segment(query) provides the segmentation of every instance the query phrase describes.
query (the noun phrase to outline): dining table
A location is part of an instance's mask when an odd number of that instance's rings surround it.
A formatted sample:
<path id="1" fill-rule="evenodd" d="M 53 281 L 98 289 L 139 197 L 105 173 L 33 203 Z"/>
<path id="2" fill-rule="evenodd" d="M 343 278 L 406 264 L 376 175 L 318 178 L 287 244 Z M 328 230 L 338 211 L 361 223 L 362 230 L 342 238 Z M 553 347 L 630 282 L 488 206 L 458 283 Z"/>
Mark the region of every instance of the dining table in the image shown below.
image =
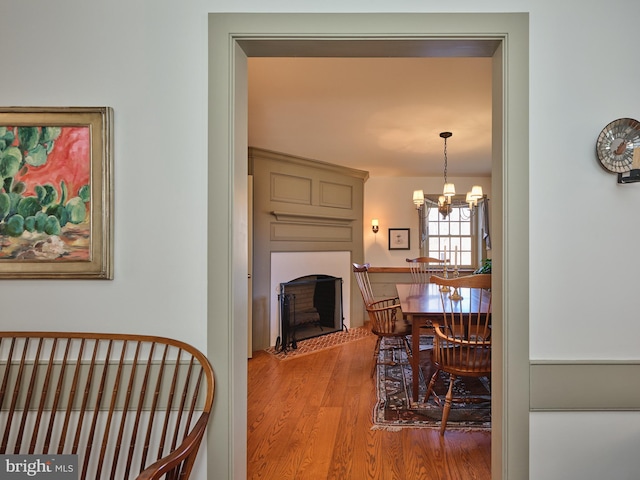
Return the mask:
<path id="1" fill-rule="evenodd" d="M 439 286 L 433 283 L 404 283 L 395 284 L 402 312 L 406 319 L 412 326 L 412 354 L 410 363 L 412 374 L 412 396 L 414 402 L 418 402 L 420 361 L 420 329 L 426 326 L 430 326 L 433 319 L 441 320 L 443 316 L 443 306 Z M 477 304 L 477 289 L 472 290 L 468 289 L 459 289 L 459 293 L 462 298 L 456 302 L 456 309 L 461 308 L 463 313 L 471 312 L 471 305 Z"/>

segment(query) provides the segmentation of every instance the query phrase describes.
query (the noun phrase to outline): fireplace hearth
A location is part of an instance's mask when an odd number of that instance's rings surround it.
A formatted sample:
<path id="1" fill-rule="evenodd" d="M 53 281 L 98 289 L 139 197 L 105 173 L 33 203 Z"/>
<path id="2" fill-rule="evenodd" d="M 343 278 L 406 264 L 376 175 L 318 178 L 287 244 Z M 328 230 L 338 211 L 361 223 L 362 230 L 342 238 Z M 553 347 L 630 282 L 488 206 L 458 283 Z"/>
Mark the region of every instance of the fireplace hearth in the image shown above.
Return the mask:
<path id="1" fill-rule="evenodd" d="M 345 329 L 343 313 L 342 278 L 326 275 L 306 275 L 281 284 L 278 296 L 280 308 L 280 335 L 277 339 L 275 347 L 276 351 L 286 351 L 290 348 L 296 349 L 298 341 L 339 331 Z"/>

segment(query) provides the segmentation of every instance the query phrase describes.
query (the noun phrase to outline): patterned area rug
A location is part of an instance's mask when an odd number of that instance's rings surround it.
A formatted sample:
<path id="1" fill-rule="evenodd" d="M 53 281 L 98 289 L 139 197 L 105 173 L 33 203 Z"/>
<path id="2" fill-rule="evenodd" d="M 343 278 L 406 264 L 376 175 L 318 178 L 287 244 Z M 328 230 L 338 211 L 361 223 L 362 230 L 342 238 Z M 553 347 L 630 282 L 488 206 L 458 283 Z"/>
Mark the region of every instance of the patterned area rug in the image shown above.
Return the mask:
<path id="1" fill-rule="evenodd" d="M 433 396 L 424 404 L 427 382 L 433 374 L 429 351 L 432 345 L 432 336 L 421 336 L 421 364 L 419 386 L 419 402 L 414 404 L 411 396 L 412 386 L 411 368 L 407 361 L 406 352 L 400 344 L 384 341 L 380 354 L 381 361 L 395 360 L 397 365 L 377 365 L 377 392 L 378 398 L 373 414 L 374 429 L 396 430 L 405 427 L 413 427 L 440 428 L 443 407 L 436 405 Z M 489 378 L 458 378 L 454 384 L 454 400 L 447 424 L 447 430 L 489 430 L 491 426 L 491 405 L 490 382 Z M 441 399 L 442 406 L 449 384 L 449 375 L 441 372 L 435 386 L 435 392 Z M 455 402 L 455 397 L 473 396 L 474 402 Z"/>
<path id="2" fill-rule="evenodd" d="M 298 341 L 296 349 L 289 348 L 284 352 L 280 351 L 276 351 L 275 347 L 270 347 L 264 350 L 280 360 L 285 360 L 295 358 L 325 349 L 331 348 L 364 338 L 373 335 L 368 327 L 362 327 L 348 329 L 348 331 L 344 330 L 316 337 Z"/>

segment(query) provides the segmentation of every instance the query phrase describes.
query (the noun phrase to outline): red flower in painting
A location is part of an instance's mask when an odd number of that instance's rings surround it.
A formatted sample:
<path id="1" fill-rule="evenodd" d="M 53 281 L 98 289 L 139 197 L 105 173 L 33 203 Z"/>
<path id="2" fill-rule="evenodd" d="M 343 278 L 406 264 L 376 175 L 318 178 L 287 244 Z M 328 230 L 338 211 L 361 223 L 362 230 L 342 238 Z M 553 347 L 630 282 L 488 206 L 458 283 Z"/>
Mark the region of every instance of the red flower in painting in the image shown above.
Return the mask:
<path id="1" fill-rule="evenodd" d="M 60 192 L 60 182 L 65 181 L 70 196 L 76 196 L 80 187 L 89 183 L 90 175 L 90 132 L 88 127 L 62 127 L 60 136 L 55 141 L 54 149 L 48 154 L 47 162 L 39 167 L 29 167 L 24 175 L 16 174 L 16 180 L 24 182 L 26 186 L 25 194 L 33 195 L 35 186 L 50 183 Z"/>

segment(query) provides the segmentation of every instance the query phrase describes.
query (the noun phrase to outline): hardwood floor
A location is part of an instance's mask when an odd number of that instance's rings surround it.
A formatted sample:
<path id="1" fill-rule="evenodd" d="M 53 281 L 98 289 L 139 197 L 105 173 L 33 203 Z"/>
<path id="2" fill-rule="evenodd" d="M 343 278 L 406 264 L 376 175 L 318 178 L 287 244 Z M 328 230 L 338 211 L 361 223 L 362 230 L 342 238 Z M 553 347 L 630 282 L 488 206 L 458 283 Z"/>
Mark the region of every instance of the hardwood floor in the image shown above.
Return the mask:
<path id="1" fill-rule="evenodd" d="M 443 439 L 436 429 L 405 429 L 395 432 L 372 430 L 372 412 L 376 399 L 373 379 L 370 375 L 375 338 L 371 336 L 348 344 L 297 358 L 280 361 L 265 352 L 255 352 L 248 365 L 248 479 L 358 480 L 362 479 L 399 480 L 463 479 L 490 480 L 491 433 L 447 431 Z"/>

